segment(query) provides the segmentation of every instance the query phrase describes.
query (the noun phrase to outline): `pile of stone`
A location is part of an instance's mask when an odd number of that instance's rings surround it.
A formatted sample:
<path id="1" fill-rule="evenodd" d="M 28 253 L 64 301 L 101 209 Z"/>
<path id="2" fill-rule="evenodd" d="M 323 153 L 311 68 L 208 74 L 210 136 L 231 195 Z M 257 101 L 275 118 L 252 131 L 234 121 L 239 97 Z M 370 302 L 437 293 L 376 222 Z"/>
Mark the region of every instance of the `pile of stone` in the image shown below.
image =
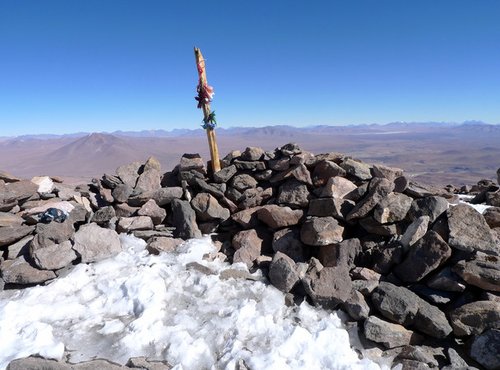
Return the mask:
<path id="1" fill-rule="evenodd" d="M 172 250 L 184 239 L 212 233 L 224 256 L 233 262 L 245 263 L 250 269 L 261 268 L 275 287 L 286 293 L 290 303 L 306 299 L 314 304 L 331 309 L 341 309 L 347 313 L 350 331 L 360 335 L 364 347 L 391 357 L 405 369 L 482 367 L 488 369 L 500 368 L 500 192 L 498 184 L 484 180 L 472 187 L 439 189 L 414 183 L 398 169 L 369 164 L 337 153 L 314 155 L 292 143 L 270 152 L 254 147 L 232 152 L 222 159 L 222 171 L 211 174 L 198 154 L 186 154 L 171 172 L 163 173 L 157 160 L 151 158 L 145 163 L 134 163 L 118 168 L 115 175 L 107 174 L 87 185 L 72 187 L 46 177 L 25 181 L 0 173 L 0 247 L 3 254 L 1 276 L 6 287 L 44 283 L 67 271 L 68 266 L 100 260 L 120 252 L 119 232 L 131 233 L 147 241 L 150 253 Z M 62 222 L 41 223 L 40 216 L 50 208 L 63 209 L 69 216 Z M 491 206 L 483 214 L 457 199 L 458 190 L 469 193 L 469 203 L 482 203 Z"/>

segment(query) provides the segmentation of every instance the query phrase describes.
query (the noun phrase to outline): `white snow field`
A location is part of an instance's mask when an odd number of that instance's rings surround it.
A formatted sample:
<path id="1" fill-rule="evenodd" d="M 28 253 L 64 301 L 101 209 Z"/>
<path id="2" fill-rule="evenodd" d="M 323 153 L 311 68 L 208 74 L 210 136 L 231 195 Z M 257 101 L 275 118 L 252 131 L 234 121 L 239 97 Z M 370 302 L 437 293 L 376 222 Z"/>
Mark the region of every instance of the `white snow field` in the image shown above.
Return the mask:
<path id="1" fill-rule="evenodd" d="M 97 263 L 77 265 L 66 277 L 60 278 L 48 285 L 30 288 L 20 291 L 5 291 L 0 293 L 0 370 L 4 368 L 14 359 L 36 354 L 53 359 L 62 359 L 65 350 L 70 353 L 69 362 L 78 362 L 95 358 L 104 358 L 123 364 L 132 356 L 142 356 L 166 360 L 177 369 L 233 369 L 241 358 L 251 369 L 389 369 L 388 364 L 378 364 L 367 359 L 358 360 L 358 355 L 350 348 L 348 335 L 336 313 L 315 308 L 305 303 L 297 307 L 286 307 L 283 293 L 263 282 L 238 279 L 221 279 L 219 273 L 228 268 L 247 269 L 243 266 L 232 266 L 219 260 L 205 261 L 202 256 L 216 249 L 208 238 L 187 241 L 175 252 L 149 255 L 142 240 L 122 234 L 121 239 L 124 251 L 115 257 Z M 193 260 L 208 267 L 216 273 L 208 276 L 185 265 Z"/>

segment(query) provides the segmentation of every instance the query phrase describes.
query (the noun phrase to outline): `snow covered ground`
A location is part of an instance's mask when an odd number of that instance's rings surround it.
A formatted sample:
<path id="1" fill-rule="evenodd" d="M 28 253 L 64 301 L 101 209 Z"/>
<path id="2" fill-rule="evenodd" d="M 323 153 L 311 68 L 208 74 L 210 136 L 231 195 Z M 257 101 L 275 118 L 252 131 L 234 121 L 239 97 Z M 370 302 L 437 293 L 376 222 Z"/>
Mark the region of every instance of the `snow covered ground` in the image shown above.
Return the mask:
<path id="1" fill-rule="evenodd" d="M 203 255 L 214 250 L 209 238 L 188 241 L 175 252 L 155 256 L 147 254 L 144 241 L 130 236 L 121 235 L 124 252 L 113 258 L 93 264 L 80 264 L 68 275 L 49 284 L 14 292 L 6 291 L 0 293 L 0 369 L 4 369 L 11 360 L 35 354 L 60 360 L 67 350 L 71 362 L 78 362 L 98 357 L 124 364 L 132 356 L 147 356 L 151 358 L 168 360 L 177 369 L 234 369 L 240 358 L 253 369 L 372 369 L 389 368 L 366 359 L 359 360 L 357 354 L 350 348 L 348 335 L 336 313 L 315 308 L 305 303 L 297 307 L 286 307 L 283 293 L 264 282 L 239 279 L 221 279 L 220 272 L 235 267 L 217 260 L 210 262 L 202 260 Z M 185 265 L 191 262 L 198 262 L 212 269 L 216 273 L 207 275 Z"/>

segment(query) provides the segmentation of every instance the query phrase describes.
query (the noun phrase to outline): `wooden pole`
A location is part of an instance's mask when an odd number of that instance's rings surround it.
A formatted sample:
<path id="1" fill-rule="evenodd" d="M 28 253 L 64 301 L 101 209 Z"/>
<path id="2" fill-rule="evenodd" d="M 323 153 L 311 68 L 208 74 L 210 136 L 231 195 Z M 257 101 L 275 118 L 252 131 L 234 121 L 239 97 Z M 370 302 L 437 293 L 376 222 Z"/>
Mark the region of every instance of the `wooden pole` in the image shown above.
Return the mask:
<path id="1" fill-rule="evenodd" d="M 215 129 L 212 127 L 206 127 L 206 131 L 207 135 L 210 153 L 213 173 L 217 172 L 221 170 L 219 155 L 215 134 Z M 200 49 L 195 47 L 194 50 L 199 77 L 199 83 L 198 88 L 208 88 L 208 84 L 206 74 L 205 61 L 201 52 Z M 199 101 L 199 105 L 203 111 L 204 117 L 204 122 L 207 122 L 211 113 L 210 106 L 210 100 L 205 101 Z"/>

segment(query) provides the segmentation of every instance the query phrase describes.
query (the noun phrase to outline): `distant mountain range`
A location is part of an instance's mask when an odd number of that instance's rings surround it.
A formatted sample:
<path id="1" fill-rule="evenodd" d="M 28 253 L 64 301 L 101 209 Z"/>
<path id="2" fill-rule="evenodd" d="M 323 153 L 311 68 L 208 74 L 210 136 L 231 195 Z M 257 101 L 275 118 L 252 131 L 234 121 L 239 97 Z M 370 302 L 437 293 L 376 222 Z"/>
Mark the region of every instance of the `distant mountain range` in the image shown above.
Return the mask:
<path id="1" fill-rule="evenodd" d="M 420 131 L 424 130 L 447 129 L 452 128 L 462 130 L 477 130 L 489 132 L 500 130 L 500 124 L 490 124 L 480 121 L 471 120 L 460 123 L 448 122 L 393 122 L 385 124 L 372 123 L 368 124 L 344 125 L 316 125 L 303 127 L 299 127 L 287 125 L 278 125 L 259 127 L 220 127 L 216 129 L 219 136 L 227 136 L 255 134 L 270 135 L 274 135 L 309 132 L 310 133 L 349 133 L 385 133 L 389 131 L 400 130 Z M 202 128 L 197 129 L 181 129 L 165 130 L 161 129 L 134 131 L 124 131 L 120 130 L 108 133 L 104 133 L 120 137 L 155 138 L 168 138 L 192 136 L 202 136 L 206 134 Z M 54 134 L 37 134 L 23 135 L 12 137 L 0 137 L 0 141 L 11 140 L 44 140 L 64 138 L 77 138 L 86 136 L 90 134 L 89 132 L 77 132 L 79 133 L 64 134 L 60 135 Z"/>

